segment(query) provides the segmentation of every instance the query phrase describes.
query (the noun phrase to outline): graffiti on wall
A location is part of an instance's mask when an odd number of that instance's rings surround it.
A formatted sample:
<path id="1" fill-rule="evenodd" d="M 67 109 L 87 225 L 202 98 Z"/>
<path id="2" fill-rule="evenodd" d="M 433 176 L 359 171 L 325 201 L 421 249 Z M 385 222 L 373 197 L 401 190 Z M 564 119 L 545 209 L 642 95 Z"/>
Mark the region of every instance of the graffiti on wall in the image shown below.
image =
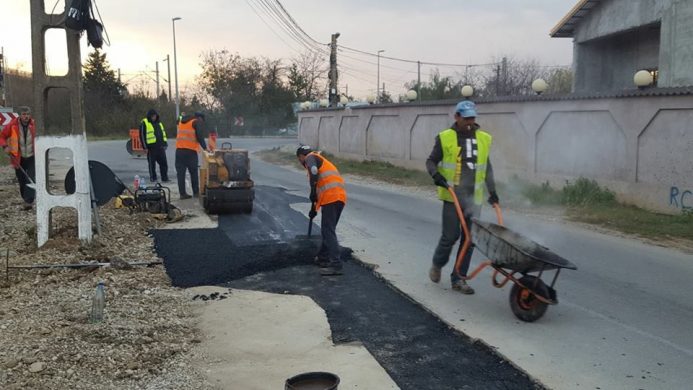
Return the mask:
<path id="1" fill-rule="evenodd" d="M 672 186 L 670 192 L 670 206 L 671 206 L 685 210 L 693 210 L 693 192 L 689 190 L 684 190 L 677 188 L 679 187 Z"/>

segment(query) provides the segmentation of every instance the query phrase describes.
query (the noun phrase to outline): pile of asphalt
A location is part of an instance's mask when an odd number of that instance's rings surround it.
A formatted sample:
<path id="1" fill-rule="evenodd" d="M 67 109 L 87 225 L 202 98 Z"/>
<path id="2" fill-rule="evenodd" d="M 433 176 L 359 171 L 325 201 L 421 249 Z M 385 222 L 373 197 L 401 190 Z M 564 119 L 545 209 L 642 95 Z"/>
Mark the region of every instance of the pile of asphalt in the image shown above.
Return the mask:
<path id="1" fill-rule="evenodd" d="M 300 240 L 256 242 L 251 245 L 235 245 L 221 229 L 187 229 L 185 230 L 153 230 L 156 251 L 164 260 L 166 270 L 174 286 L 181 287 L 191 287 L 205 285 L 216 285 L 258 273 L 293 266 L 311 264 L 318 250 L 319 240 Z"/>
<path id="2" fill-rule="evenodd" d="M 154 232 L 157 251 L 164 260 L 167 272 L 175 286 L 220 285 L 227 287 L 285 294 L 297 294 L 309 296 L 325 310 L 332 330 L 333 340 L 336 344 L 357 341 L 362 342 L 398 385 L 401 389 L 532 389 L 541 387 L 489 348 L 454 330 L 418 305 L 390 287 L 370 269 L 353 260 L 350 250 L 344 250 L 345 274 L 337 277 L 322 277 L 312 262 L 314 250 L 292 250 L 291 243 L 271 243 L 237 246 L 219 229 L 195 229 L 191 230 L 163 230 Z"/>

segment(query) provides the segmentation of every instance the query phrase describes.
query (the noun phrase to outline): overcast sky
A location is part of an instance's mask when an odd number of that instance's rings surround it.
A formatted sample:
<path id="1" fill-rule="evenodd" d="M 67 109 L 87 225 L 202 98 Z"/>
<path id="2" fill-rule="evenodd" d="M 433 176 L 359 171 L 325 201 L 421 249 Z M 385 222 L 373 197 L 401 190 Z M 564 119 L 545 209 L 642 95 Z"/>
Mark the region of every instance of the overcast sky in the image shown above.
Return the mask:
<path id="1" fill-rule="evenodd" d="M 547 65 L 569 65 L 572 60 L 572 40 L 564 38 L 549 38 L 549 32 L 578 0 L 376 0 L 329 1 L 307 0 L 279 0 L 306 33 L 320 43 L 329 43 L 331 33 L 341 32 L 338 44 L 372 53 L 385 49 L 382 55 L 426 62 L 462 64 L 482 64 L 505 54 L 521 59 L 536 59 Z M 154 84 L 143 71 L 154 78 L 155 62 L 159 62 L 162 77 L 166 77 L 166 63 L 162 61 L 169 53 L 173 59 L 172 17 L 183 17 L 176 24 L 178 70 L 181 92 L 188 89 L 199 72 L 200 53 L 204 51 L 226 49 L 244 56 L 260 56 L 289 59 L 305 49 L 297 43 L 272 19 L 265 13 L 261 0 L 198 0 L 193 2 L 175 0 L 96 0 L 111 40 L 111 45 L 104 48 L 114 69 L 121 69 L 123 81 L 128 81 L 131 86 L 146 85 L 153 89 Z M 31 71 L 31 54 L 29 0 L 0 0 L 3 18 L 0 24 L 0 40 L 10 67 Z M 337 59 L 341 66 L 340 89 L 348 85 L 351 96 L 363 97 L 375 91 L 378 58 L 354 53 L 340 52 Z M 381 59 L 381 81 L 396 94 L 404 91 L 402 83 L 416 78 L 417 64 Z M 51 72 L 58 73 L 66 67 L 57 29 L 55 35 L 48 35 L 49 47 L 48 59 Z M 464 67 L 438 67 L 442 74 L 463 74 Z M 427 80 L 432 66 L 423 66 L 422 79 Z M 91 50 L 83 37 L 83 58 Z M 52 9 L 57 0 L 45 0 L 47 11 Z M 64 0 L 59 0 L 58 10 L 63 8 Z"/>

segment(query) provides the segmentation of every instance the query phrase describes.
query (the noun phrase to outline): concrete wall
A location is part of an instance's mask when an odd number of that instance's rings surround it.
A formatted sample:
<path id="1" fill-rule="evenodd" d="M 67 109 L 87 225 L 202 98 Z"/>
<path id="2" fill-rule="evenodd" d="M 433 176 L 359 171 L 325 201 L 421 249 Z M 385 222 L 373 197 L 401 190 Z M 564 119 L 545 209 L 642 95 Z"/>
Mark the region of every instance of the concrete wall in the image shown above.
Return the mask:
<path id="1" fill-rule="evenodd" d="M 556 188 L 581 176 L 594 179 L 616 192 L 621 200 L 660 211 L 676 213 L 687 207 L 693 207 L 693 96 L 643 96 L 639 97 L 571 100 L 553 100 L 542 98 L 519 102 L 478 102 L 479 116 L 478 121 L 494 138 L 491 158 L 498 180 L 506 180 L 513 175 L 537 183 L 548 181 Z M 345 158 L 387 161 L 399 166 L 423 170 L 437 133 L 453 123 L 454 102 L 441 102 L 433 104 L 384 105 L 359 108 L 304 111 L 299 113 L 299 138 L 301 142 Z"/>
<path id="2" fill-rule="evenodd" d="M 659 69 L 658 87 L 693 86 L 693 1 L 671 0 L 605 0 L 589 12 L 576 28 L 574 38 L 574 69 L 576 74 L 574 88 L 575 92 L 616 90 L 633 86 L 632 77 L 637 70 L 651 68 Z"/>

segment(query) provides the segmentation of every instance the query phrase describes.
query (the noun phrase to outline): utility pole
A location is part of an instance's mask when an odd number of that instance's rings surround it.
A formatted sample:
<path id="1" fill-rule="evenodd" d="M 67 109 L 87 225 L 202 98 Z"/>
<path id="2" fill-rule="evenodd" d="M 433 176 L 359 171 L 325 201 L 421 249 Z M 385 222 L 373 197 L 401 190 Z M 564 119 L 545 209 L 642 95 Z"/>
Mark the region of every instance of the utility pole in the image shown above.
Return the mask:
<path id="1" fill-rule="evenodd" d="M 502 72 L 501 70 L 503 77 L 503 87 L 502 89 L 503 95 L 509 95 L 507 86 L 508 87 L 507 83 L 508 79 L 508 64 L 507 57 L 503 57 L 502 62 Z"/>
<path id="2" fill-rule="evenodd" d="M 378 50 L 377 53 L 377 72 L 376 93 L 376 98 L 375 100 L 376 104 L 380 102 L 380 89 L 379 91 L 380 85 L 380 54 L 386 50 Z"/>
<path id="3" fill-rule="evenodd" d="M 160 82 L 159 63 L 160 62 L 156 61 L 156 98 L 158 101 L 160 94 Z"/>
<path id="4" fill-rule="evenodd" d="M 118 82 L 121 83 L 121 68 L 118 68 Z"/>
<path id="5" fill-rule="evenodd" d="M 171 72 L 170 61 L 170 57 L 167 53 L 167 56 L 165 60 L 163 60 L 167 62 L 168 74 L 167 82 L 168 84 L 168 95 L 167 97 L 169 101 L 170 101 L 172 97 L 171 82 Z"/>
<path id="6" fill-rule="evenodd" d="M 497 65 L 496 70 L 496 96 L 500 96 L 500 80 L 501 66 L 499 65 Z"/>
<path id="7" fill-rule="evenodd" d="M 329 99 L 329 107 L 336 107 L 339 101 L 338 90 L 337 92 L 338 84 L 337 55 L 337 38 L 341 35 L 338 31 L 337 33 L 331 35 L 331 44 L 330 65 L 330 69 L 329 74 L 330 84 L 328 93 Z"/>
<path id="8" fill-rule="evenodd" d="M 175 21 L 183 19 L 179 17 L 173 17 L 172 20 L 173 32 L 174 54 L 174 70 L 175 76 L 176 98 L 175 102 L 176 104 L 176 120 L 178 120 L 180 115 L 180 105 L 179 92 L 178 83 L 177 60 L 176 44 Z"/>
<path id="9" fill-rule="evenodd" d="M 421 101 L 421 91 L 420 93 L 421 85 L 421 62 L 419 61 L 417 61 L 418 70 L 417 85 L 417 98 L 420 103 Z"/>
<path id="10" fill-rule="evenodd" d="M 5 81 L 5 76 L 4 53 L 4 47 L 2 47 L 0 51 L 0 106 L 5 106 L 6 104 Z"/>
<path id="11" fill-rule="evenodd" d="M 346 93 L 345 94 L 347 98 L 349 97 L 348 86 L 348 84 L 346 84 L 345 89 L 346 89 Z"/>

